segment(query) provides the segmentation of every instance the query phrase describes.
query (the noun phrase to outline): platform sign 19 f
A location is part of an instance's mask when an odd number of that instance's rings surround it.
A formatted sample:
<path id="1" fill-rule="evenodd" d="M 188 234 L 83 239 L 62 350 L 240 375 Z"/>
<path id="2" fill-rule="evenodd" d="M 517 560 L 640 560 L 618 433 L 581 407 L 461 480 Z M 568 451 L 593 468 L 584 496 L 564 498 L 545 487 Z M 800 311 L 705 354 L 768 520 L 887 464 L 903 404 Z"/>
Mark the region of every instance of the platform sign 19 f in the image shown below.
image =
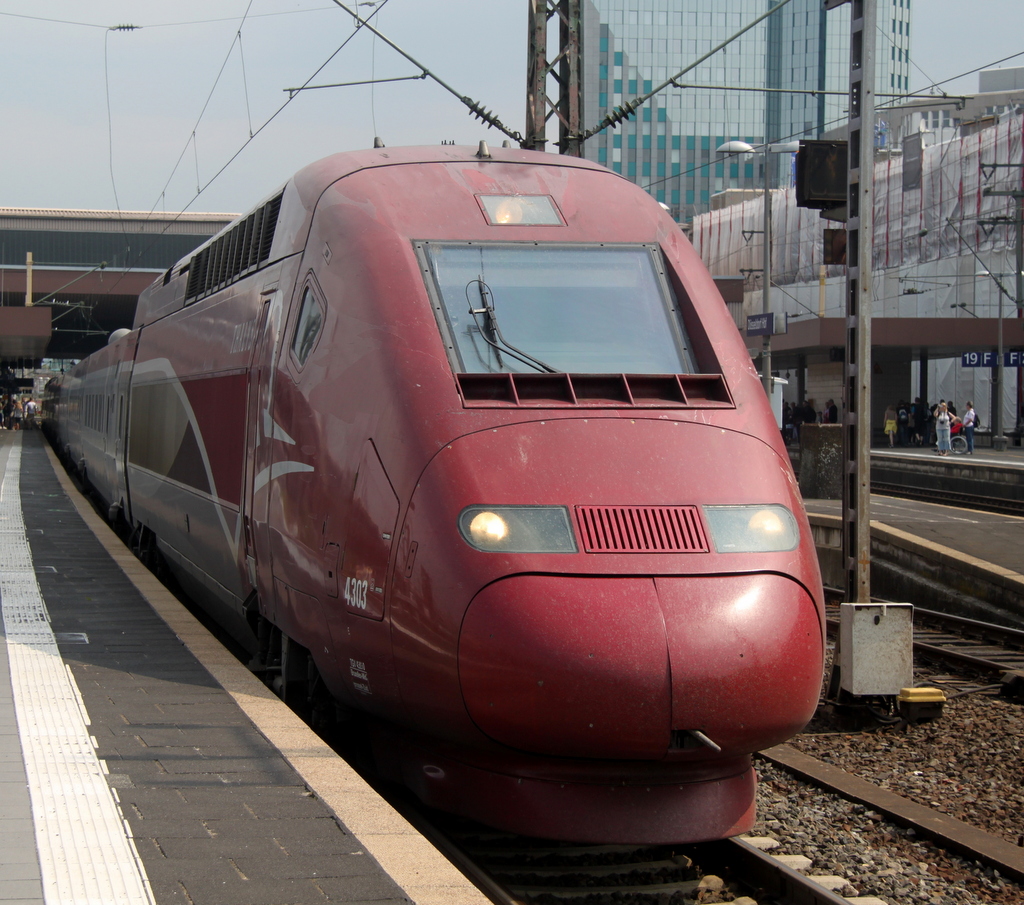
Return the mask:
<path id="1" fill-rule="evenodd" d="M 984 352 L 966 352 L 961 355 L 961 366 L 966 368 L 977 367 L 995 368 L 997 363 L 997 353 L 990 351 Z M 1016 367 L 1024 367 L 1024 351 L 1020 350 L 1004 351 L 1003 366 L 1007 368 Z"/>
<path id="2" fill-rule="evenodd" d="M 961 360 L 961 365 L 966 368 L 977 367 L 996 367 L 997 353 L 990 351 L 984 352 L 968 352 L 962 353 Z"/>

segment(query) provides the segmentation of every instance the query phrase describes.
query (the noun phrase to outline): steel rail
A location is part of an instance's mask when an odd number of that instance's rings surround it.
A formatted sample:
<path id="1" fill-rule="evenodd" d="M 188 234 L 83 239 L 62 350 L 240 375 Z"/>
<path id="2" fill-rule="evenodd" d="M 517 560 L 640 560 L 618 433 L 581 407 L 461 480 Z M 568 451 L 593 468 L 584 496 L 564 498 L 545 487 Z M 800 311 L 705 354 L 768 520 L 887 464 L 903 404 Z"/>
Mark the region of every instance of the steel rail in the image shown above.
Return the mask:
<path id="1" fill-rule="evenodd" d="M 1004 671 L 1021 669 L 1024 661 L 1024 631 L 967 618 L 914 607 L 914 648 L 916 652 L 941 662 L 958 666 L 998 678 Z M 954 642 L 944 643 L 918 637 L 936 631 L 928 627 L 929 623 L 933 625 L 937 623 L 946 630 L 960 635 L 956 642 L 961 648 L 953 646 Z M 996 655 L 1006 654 L 1003 659 L 992 659 L 992 655 L 982 656 L 970 650 L 971 645 L 977 648 L 1003 647 Z M 825 620 L 830 635 L 838 632 L 840 622 L 832 616 Z M 842 593 L 829 587 L 825 594 L 832 597 Z M 876 598 L 871 600 L 882 603 L 889 602 Z"/>
<path id="2" fill-rule="evenodd" d="M 900 795 L 783 744 L 759 753 L 756 757 L 769 761 L 811 785 L 865 806 L 901 826 L 913 828 L 917 834 L 972 860 L 979 861 L 997 869 L 1002 875 L 1018 882 L 1024 881 L 1024 849 L 990 833 Z"/>
<path id="3" fill-rule="evenodd" d="M 961 507 L 1012 515 L 1024 515 L 1024 501 L 1020 501 L 994 497 L 929 488 L 921 488 L 872 480 L 871 485 L 872 493 Z"/>
<path id="4" fill-rule="evenodd" d="M 771 896 L 774 901 L 788 905 L 849 905 L 849 900 L 815 882 L 813 877 L 802 874 L 763 852 L 741 838 L 733 838 L 714 843 L 706 843 L 701 846 L 699 855 L 701 868 L 707 872 L 714 872 L 726 878 L 730 877 L 739 883 L 756 891 L 758 900 Z"/>

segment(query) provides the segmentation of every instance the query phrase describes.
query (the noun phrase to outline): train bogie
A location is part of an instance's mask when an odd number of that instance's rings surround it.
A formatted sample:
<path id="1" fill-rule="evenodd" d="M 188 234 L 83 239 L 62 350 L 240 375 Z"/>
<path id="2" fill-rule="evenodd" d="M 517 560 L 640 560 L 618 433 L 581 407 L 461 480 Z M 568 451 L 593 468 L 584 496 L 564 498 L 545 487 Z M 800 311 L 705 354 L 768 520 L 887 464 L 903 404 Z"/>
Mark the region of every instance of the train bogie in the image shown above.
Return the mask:
<path id="1" fill-rule="evenodd" d="M 116 444 L 83 451 L 111 475 L 122 473 L 131 525 L 154 542 L 172 571 L 253 653 L 255 663 L 280 689 L 322 687 L 344 708 L 367 713 L 381 771 L 408 784 L 428 803 L 517 830 L 579 840 L 689 841 L 741 832 L 753 819 L 752 752 L 791 736 L 814 712 L 822 667 L 822 596 L 814 548 L 784 447 L 745 349 L 710 277 L 674 223 L 644 193 L 604 169 L 579 160 L 508 150 L 484 157 L 456 147 L 341 154 L 306 168 L 278 193 L 171 270 L 142 297 L 132 337 L 122 341 L 127 408 Z M 81 364 L 69 383 L 112 379 L 103 355 Z M 63 407 L 62 436 L 85 435 L 75 408 Z"/>

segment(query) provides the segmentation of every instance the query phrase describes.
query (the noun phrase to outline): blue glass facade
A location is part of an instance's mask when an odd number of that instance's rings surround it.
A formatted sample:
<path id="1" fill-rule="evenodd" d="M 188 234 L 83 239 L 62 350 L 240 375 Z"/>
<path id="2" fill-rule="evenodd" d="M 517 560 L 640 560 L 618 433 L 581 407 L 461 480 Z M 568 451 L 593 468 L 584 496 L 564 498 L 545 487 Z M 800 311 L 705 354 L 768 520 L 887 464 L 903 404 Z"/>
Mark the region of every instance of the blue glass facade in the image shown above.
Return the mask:
<path id="1" fill-rule="evenodd" d="M 586 141 L 585 154 L 634 180 L 672 208 L 673 215 L 684 221 L 709 208 L 710 196 L 727 188 L 761 188 L 760 165 L 747 161 L 720 162 L 714 150 L 725 141 L 739 139 L 755 145 L 770 142 L 816 137 L 846 121 L 850 19 L 848 5 L 826 13 L 820 0 L 792 0 L 786 6 L 681 78 L 684 88 L 671 87 L 652 98 L 633 118 Z M 585 6 L 585 45 L 584 121 L 589 127 L 607 113 L 668 79 L 775 5 L 778 0 L 594 0 Z M 878 94 L 897 93 L 909 84 L 910 0 L 879 0 Z M 826 90 L 843 92 L 837 96 L 794 93 Z M 783 178 L 789 169 L 785 161 L 778 162 Z"/>

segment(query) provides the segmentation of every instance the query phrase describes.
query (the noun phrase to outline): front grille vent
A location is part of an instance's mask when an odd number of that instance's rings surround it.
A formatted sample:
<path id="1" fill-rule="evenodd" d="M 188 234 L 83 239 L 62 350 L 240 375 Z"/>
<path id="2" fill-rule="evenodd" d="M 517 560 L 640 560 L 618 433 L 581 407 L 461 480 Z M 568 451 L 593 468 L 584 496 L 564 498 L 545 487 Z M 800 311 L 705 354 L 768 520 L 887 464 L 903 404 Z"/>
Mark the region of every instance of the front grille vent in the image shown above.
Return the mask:
<path id="1" fill-rule="evenodd" d="M 464 406 L 469 407 L 595 408 L 599 407 L 674 408 L 734 408 L 732 398 L 722 374 L 679 374 L 675 375 L 544 373 L 460 373 L 456 375 Z"/>
<path id="2" fill-rule="evenodd" d="M 616 506 L 579 506 L 574 509 L 584 550 L 589 553 L 688 553 L 709 552 L 709 546 L 697 506 L 632 507 Z"/>

